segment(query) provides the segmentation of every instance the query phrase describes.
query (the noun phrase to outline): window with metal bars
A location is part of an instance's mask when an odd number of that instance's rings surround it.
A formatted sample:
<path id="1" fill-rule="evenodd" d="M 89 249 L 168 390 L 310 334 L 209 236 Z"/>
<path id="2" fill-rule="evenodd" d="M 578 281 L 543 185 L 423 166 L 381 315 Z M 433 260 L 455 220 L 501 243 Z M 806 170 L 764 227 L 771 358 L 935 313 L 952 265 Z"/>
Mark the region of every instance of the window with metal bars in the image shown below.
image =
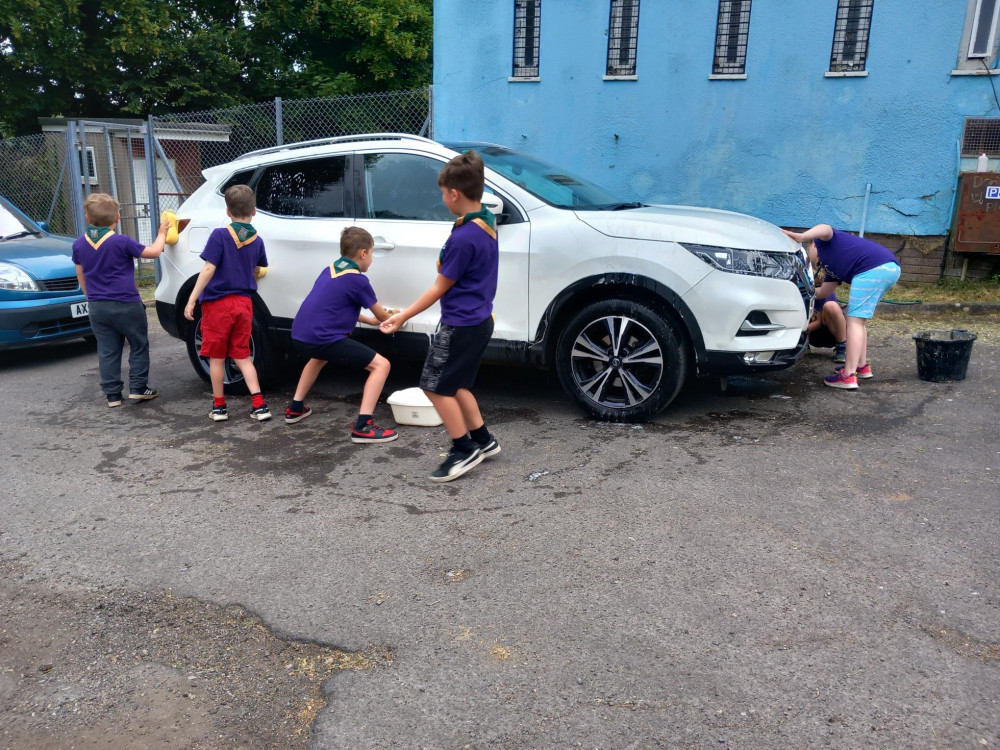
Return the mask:
<path id="1" fill-rule="evenodd" d="M 713 75 L 745 74 L 751 7 L 751 0 L 720 0 L 719 5 L 715 51 L 713 66 Z"/>
<path id="2" fill-rule="evenodd" d="M 608 39 L 608 49 L 606 75 L 611 76 L 636 76 L 639 11 L 640 0 L 611 0 Z"/>
<path id="3" fill-rule="evenodd" d="M 963 157 L 977 157 L 984 152 L 988 157 L 995 158 L 1000 157 L 1000 118 L 965 118 L 961 147 L 961 153 Z"/>
<path id="4" fill-rule="evenodd" d="M 860 72 L 865 70 L 869 44 L 869 38 L 874 0 L 838 0 L 838 4 L 829 72 Z"/>
<path id="5" fill-rule="evenodd" d="M 512 78 L 534 78 L 539 76 L 539 53 L 541 0 L 515 0 L 514 9 L 514 41 Z"/>

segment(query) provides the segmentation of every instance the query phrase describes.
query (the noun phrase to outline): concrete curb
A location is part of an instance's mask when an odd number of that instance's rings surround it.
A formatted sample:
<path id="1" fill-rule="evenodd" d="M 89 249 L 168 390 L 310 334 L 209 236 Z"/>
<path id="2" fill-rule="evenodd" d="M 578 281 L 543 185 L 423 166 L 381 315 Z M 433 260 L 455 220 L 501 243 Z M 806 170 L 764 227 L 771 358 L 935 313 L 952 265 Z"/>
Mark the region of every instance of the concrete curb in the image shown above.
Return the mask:
<path id="1" fill-rule="evenodd" d="M 1000 303 L 975 302 L 931 303 L 902 304 L 882 302 L 877 305 L 876 314 L 890 316 L 896 314 L 928 314 L 961 313 L 971 315 L 993 315 L 1000 314 Z"/>

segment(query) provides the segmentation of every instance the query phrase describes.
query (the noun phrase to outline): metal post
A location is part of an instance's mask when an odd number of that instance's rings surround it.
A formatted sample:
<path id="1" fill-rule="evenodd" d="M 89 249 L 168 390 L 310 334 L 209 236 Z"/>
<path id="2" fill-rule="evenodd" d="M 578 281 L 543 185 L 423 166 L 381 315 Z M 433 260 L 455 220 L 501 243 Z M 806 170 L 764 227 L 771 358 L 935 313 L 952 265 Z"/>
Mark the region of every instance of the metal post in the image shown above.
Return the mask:
<path id="1" fill-rule="evenodd" d="M 158 145 L 154 133 L 154 117 L 149 115 L 145 129 L 144 138 L 144 152 L 147 171 L 147 178 L 151 232 L 151 236 L 154 240 L 157 236 L 160 220 L 158 181 L 158 175 L 156 169 L 156 158 L 154 150 Z M 154 281 L 159 284 L 161 276 L 160 258 L 155 258 L 154 263 Z"/>
<path id="2" fill-rule="evenodd" d="M 275 104 L 276 130 L 276 146 L 283 146 L 283 118 L 282 101 L 281 97 L 275 97 Z"/>
<path id="3" fill-rule="evenodd" d="M 108 126 L 106 124 L 103 129 L 106 151 L 107 161 L 107 165 L 110 183 L 111 193 L 115 200 L 119 200 L 116 177 L 114 167 L 114 163 L 112 155 L 112 149 Z"/>
<path id="4" fill-rule="evenodd" d="M 428 130 L 426 137 L 433 139 L 434 137 L 434 109 L 433 84 L 428 87 Z"/>
<path id="5" fill-rule="evenodd" d="M 70 171 L 71 210 L 73 215 L 74 233 L 80 237 L 86 232 L 86 219 L 84 213 L 84 199 L 82 187 L 83 173 L 80 149 L 81 145 L 78 137 L 76 120 L 67 122 L 66 144 L 67 148 L 67 159 L 71 160 L 75 168 Z"/>
<path id="6" fill-rule="evenodd" d="M 866 220 L 871 190 L 871 182 L 867 183 L 863 207 L 859 236 L 863 238 L 864 237 Z"/>

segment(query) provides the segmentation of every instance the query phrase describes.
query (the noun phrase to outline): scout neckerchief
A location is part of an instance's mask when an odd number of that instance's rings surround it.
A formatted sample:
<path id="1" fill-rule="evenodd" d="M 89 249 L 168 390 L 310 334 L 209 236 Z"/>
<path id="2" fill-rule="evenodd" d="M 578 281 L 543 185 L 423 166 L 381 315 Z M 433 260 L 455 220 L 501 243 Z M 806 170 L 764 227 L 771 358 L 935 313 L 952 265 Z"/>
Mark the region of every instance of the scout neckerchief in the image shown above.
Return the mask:
<path id="1" fill-rule="evenodd" d="M 482 203 L 480 211 L 466 214 L 455 221 L 452 230 L 453 231 L 464 224 L 471 222 L 488 234 L 492 239 L 497 240 L 497 234 L 495 228 L 495 217 L 493 213 L 488 210 Z M 437 263 L 437 268 L 439 272 L 442 265 L 444 248 L 441 249 Z"/>
<path id="2" fill-rule="evenodd" d="M 227 228 L 237 247 L 240 248 L 255 240 L 257 233 L 254 227 L 248 223 L 234 221 Z"/>
<path id="3" fill-rule="evenodd" d="M 360 267 L 351 259 L 343 256 L 330 265 L 331 278 L 336 278 L 342 275 L 354 273 L 361 273 Z"/>
<path id="4" fill-rule="evenodd" d="M 85 237 L 93 249 L 97 250 L 108 236 L 115 234 L 114 229 L 107 227 L 101 227 L 92 225 L 88 225 L 85 235 Z"/>

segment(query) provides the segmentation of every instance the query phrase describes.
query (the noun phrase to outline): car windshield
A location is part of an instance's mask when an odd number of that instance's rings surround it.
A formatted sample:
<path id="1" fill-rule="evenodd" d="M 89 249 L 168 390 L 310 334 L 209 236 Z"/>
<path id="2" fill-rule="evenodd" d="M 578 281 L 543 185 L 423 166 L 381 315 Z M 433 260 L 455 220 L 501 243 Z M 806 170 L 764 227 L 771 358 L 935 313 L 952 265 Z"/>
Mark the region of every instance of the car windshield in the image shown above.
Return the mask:
<path id="1" fill-rule="evenodd" d="M 487 167 L 500 174 L 547 203 L 556 207 L 577 210 L 616 210 L 641 207 L 640 203 L 627 201 L 594 183 L 527 155 L 502 147 L 490 145 L 466 143 L 448 145 L 452 149 L 462 152 L 475 149 Z"/>
<path id="2" fill-rule="evenodd" d="M 38 231 L 37 227 L 26 221 L 3 200 L 0 198 L 0 238 L 6 238 L 13 235 L 22 235 L 25 233 L 34 233 Z"/>

